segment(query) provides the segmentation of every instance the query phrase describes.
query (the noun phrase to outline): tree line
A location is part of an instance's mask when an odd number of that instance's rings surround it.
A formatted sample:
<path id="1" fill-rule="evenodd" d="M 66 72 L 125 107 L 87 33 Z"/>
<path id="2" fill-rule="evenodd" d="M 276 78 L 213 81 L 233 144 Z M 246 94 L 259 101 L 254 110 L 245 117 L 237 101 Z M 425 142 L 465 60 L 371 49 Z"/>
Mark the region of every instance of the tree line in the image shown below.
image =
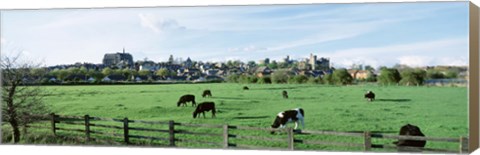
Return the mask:
<path id="1" fill-rule="evenodd" d="M 299 75 L 286 69 L 275 70 L 272 74 L 263 76 L 240 74 L 242 75 L 234 74 L 227 76 L 226 81 L 232 83 L 247 83 L 270 84 L 316 84 L 339 85 L 347 85 L 362 82 L 373 82 L 382 85 L 401 85 L 412 86 L 423 85 L 425 80 L 432 79 L 454 79 L 458 78 L 459 71 L 454 69 L 445 71 L 434 69 L 428 69 L 426 70 L 418 68 L 405 68 L 401 69 L 382 67 L 380 69 L 379 75 L 374 74 L 373 69 L 368 70 L 367 77 L 363 79 L 354 79 L 347 69 L 344 68 L 336 69 L 330 74 L 324 74 L 321 76 L 313 77 L 315 76 Z"/>
<path id="2" fill-rule="evenodd" d="M 49 71 L 45 68 L 36 68 L 31 70 L 31 75 L 36 76 L 45 75 L 50 77 L 54 77 L 61 82 L 74 82 L 85 81 L 88 79 L 79 79 L 78 76 L 82 76 L 86 78 L 93 78 L 95 82 L 99 82 L 105 77 L 113 75 L 117 75 L 125 77 L 127 81 L 133 81 L 135 76 L 147 76 L 150 80 L 152 75 L 154 75 L 163 77 L 168 76 L 174 76 L 178 74 L 174 71 L 172 71 L 165 68 L 162 68 L 158 70 L 153 72 L 148 70 L 140 70 L 138 71 L 134 69 L 112 69 L 108 67 L 104 68 L 101 70 L 92 69 L 88 69 L 82 66 L 83 67 L 71 67 L 67 69 L 56 69 Z M 52 82 L 47 78 L 42 78 L 40 83 L 47 83 Z M 67 78 L 74 76 L 74 78 Z"/>

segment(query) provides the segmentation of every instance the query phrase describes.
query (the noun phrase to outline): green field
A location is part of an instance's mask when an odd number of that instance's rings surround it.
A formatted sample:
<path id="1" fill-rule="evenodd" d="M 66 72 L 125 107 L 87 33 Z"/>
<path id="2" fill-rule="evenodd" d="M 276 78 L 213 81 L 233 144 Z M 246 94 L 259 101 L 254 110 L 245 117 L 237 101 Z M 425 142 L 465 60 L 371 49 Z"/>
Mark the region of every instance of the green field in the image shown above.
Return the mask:
<path id="1" fill-rule="evenodd" d="M 82 116 L 86 114 L 97 117 L 120 118 L 128 117 L 129 119 L 144 120 L 173 120 L 184 123 L 222 124 L 262 127 L 270 127 L 277 113 L 289 109 L 300 107 L 305 110 L 305 124 L 307 130 L 360 131 L 373 131 L 397 134 L 400 127 L 407 123 L 419 126 L 425 135 L 431 137 L 446 137 L 457 138 L 468 135 L 467 117 L 468 117 L 467 87 L 414 87 L 365 85 L 343 86 L 310 85 L 290 84 L 236 84 L 219 83 L 215 84 L 181 84 L 159 85 L 142 85 L 82 86 L 48 86 L 47 89 L 53 94 L 45 98 L 45 102 L 49 105 L 56 114 Z M 177 107 L 177 102 L 180 96 L 186 94 L 195 94 L 197 103 L 205 101 L 214 101 L 218 112 L 216 118 L 211 118 L 211 113 L 206 113 L 207 118 L 193 119 L 191 114 L 194 110 L 190 103 L 187 107 Z M 362 150 L 354 149 L 320 146 L 309 146 L 301 144 L 298 148 L 324 150 Z M 427 143 L 427 147 L 458 149 L 457 143 Z M 368 102 L 363 99 L 363 94 L 368 90 L 375 91 L 377 100 L 373 102 Z M 344 139 L 332 136 L 328 137 L 324 136 L 316 137 L 308 136 L 302 138 L 339 141 L 351 141 L 348 139 Z M 257 145 L 282 146 L 285 144 L 269 144 L 268 142 L 246 141 L 246 143 Z M 274 137 L 286 135 L 271 135 L 267 132 L 258 131 L 251 131 L 253 135 Z M 201 94 L 204 89 L 211 89 L 213 98 L 202 98 Z M 288 91 L 289 99 L 283 99 L 281 93 L 282 89 Z M 376 143 L 390 143 L 394 140 L 377 140 Z M 251 90 L 242 90 L 242 86 L 248 86 Z M 360 138 L 352 141 L 362 142 Z M 187 148 L 191 145 L 182 145 Z"/>

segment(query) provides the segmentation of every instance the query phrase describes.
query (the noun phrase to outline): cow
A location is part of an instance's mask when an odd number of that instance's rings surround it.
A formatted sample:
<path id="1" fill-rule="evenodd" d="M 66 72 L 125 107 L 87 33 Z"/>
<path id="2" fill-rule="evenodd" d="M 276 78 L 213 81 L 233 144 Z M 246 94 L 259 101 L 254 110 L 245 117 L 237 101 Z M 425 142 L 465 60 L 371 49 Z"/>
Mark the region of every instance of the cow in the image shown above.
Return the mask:
<path id="1" fill-rule="evenodd" d="M 368 101 L 372 101 L 375 100 L 375 95 L 372 91 L 368 91 L 366 92 L 368 93 L 364 94 L 364 99 L 365 97 Z"/>
<path id="2" fill-rule="evenodd" d="M 244 85 L 243 90 L 249 90 L 249 89 L 246 85 L 245 87 Z"/>
<path id="3" fill-rule="evenodd" d="M 185 107 L 187 103 L 188 102 L 192 102 L 192 106 L 195 106 L 196 104 L 195 100 L 195 96 L 190 94 L 186 94 L 186 95 L 181 96 L 178 102 L 177 103 L 177 107 L 183 104 Z"/>
<path id="4" fill-rule="evenodd" d="M 272 128 L 276 129 L 277 128 L 285 128 L 286 124 L 293 121 L 295 124 L 295 125 L 294 129 L 297 129 L 298 125 L 298 121 L 300 121 L 302 125 L 302 128 L 305 128 L 304 121 L 305 113 L 304 115 L 304 110 L 301 108 L 295 108 L 297 109 L 288 110 L 278 113 L 271 127 Z M 271 134 L 274 134 L 274 131 L 271 131 Z"/>
<path id="5" fill-rule="evenodd" d="M 203 102 L 199 104 L 198 105 L 193 113 L 193 118 L 195 118 L 201 113 L 202 113 L 204 118 L 205 118 L 205 111 L 212 111 L 212 118 L 216 117 L 215 116 L 216 111 L 215 108 L 215 103 L 213 102 Z"/>
<path id="6" fill-rule="evenodd" d="M 412 147 L 416 147 L 423 148 L 426 144 L 426 140 L 399 140 L 395 142 L 392 143 L 394 144 L 398 147 L 398 151 L 400 152 L 411 151 L 415 151 L 412 149 L 402 148 L 402 146 Z M 405 124 L 407 125 L 402 126 L 400 130 L 399 135 L 412 136 L 420 136 L 425 137 L 425 135 L 421 132 L 420 128 L 414 125 L 409 124 Z"/>
<path id="7" fill-rule="evenodd" d="M 204 90 L 202 96 L 204 98 L 208 96 L 209 97 L 213 96 L 212 95 L 210 90 Z"/>
<path id="8" fill-rule="evenodd" d="M 288 95 L 287 91 L 283 90 L 285 91 L 282 91 L 283 98 L 288 99 Z"/>

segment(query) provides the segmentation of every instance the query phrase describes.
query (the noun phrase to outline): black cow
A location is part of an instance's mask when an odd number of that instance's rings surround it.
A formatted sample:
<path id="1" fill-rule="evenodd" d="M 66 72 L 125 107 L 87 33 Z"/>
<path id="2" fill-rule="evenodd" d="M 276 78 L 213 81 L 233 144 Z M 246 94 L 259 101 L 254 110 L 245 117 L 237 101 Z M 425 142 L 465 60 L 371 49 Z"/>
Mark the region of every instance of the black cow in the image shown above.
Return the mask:
<path id="1" fill-rule="evenodd" d="M 243 90 L 249 90 L 249 87 L 245 86 L 244 85 Z"/>
<path id="2" fill-rule="evenodd" d="M 288 95 L 287 91 L 283 90 L 285 91 L 282 91 L 283 98 L 284 98 L 288 99 Z"/>
<path id="3" fill-rule="evenodd" d="M 395 144 L 398 148 L 399 146 L 398 150 L 399 152 L 403 152 L 407 151 L 410 152 L 412 151 L 413 152 L 414 150 L 406 148 L 402 148 L 402 146 L 414 147 L 418 147 L 423 148 L 426 144 L 426 140 L 399 140 L 395 142 L 392 143 Z M 420 128 L 414 125 L 408 124 L 405 125 L 401 127 L 399 135 L 418 136 L 426 137 L 425 136 L 421 131 Z"/>
<path id="4" fill-rule="evenodd" d="M 368 92 L 364 95 L 364 99 L 365 97 L 368 101 L 372 101 L 375 100 L 375 94 L 371 91 L 366 91 Z"/>
<path id="5" fill-rule="evenodd" d="M 295 124 L 294 130 L 295 129 L 297 129 L 298 125 L 298 121 L 300 121 L 302 125 L 302 128 L 305 128 L 304 121 L 305 113 L 304 115 L 304 110 L 301 108 L 295 108 L 297 109 L 283 111 L 283 112 L 278 113 L 272 125 L 270 126 L 273 128 L 285 128 L 286 124 L 293 121 Z M 273 134 L 274 132 L 275 131 L 270 132 Z"/>
<path id="6" fill-rule="evenodd" d="M 216 111 L 215 108 L 215 103 L 213 102 L 203 102 L 199 104 L 198 105 L 194 112 L 193 113 L 193 118 L 196 118 L 201 112 L 203 115 L 205 119 L 205 111 L 212 111 L 212 118 L 216 117 L 215 116 Z"/>
<path id="7" fill-rule="evenodd" d="M 186 95 L 181 96 L 178 102 L 177 101 L 177 106 L 179 106 L 183 104 L 185 107 L 187 103 L 188 102 L 192 102 L 192 106 L 195 106 L 196 104 L 195 100 L 195 96 L 190 94 L 186 94 Z"/>
<path id="8" fill-rule="evenodd" d="M 212 95 L 210 90 L 204 90 L 202 96 L 203 98 L 204 96 L 204 98 L 208 96 L 209 97 L 213 96 Z"/>

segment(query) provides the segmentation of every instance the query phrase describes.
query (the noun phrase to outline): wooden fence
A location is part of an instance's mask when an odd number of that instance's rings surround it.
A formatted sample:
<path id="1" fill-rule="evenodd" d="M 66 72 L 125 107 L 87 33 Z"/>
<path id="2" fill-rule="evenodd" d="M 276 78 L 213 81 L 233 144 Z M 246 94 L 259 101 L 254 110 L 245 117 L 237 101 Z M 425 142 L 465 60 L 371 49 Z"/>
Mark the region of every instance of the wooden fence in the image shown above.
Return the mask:
<path id="1" fill-rule="evenodd" d="M 82 117 L 74 116 L 63 116 L 52 114 L 49 117 L 43 116 L 41 117 L 50 122 L 52 126 L 47 128 L 55 135 L 59 131 L 76 132 L 84 135 L 87 143 L 93 140 L 98 141 L 102 141 L 91 136 L 98 135 L 120 138 L 123 144 L 132 146 L 131 139 L 147 139 L 153 141 L 163 141 L 168 146 L 174 147 L 177 146 L 177 142 L 181 142 L 203 144 L 207 144 L 223 148 L 269 149 L 282 149 L 295 150 L 295 144 L 330 146 L 351 147 L 361 148 L 365 151 L 370 151 L 373 149 L 396 149 L 400 151 L 456 153 L 468 153 L 468 141 L 467 137 L 451 138 L 423 137 L 419 136 L 401 136 L 392 134 L 372 133 L 368 131 L 360 132 L 315 131 L 311 130 L 294 130 L 291 128 L 277 129 L 241 126 L 225 125 L 198 124 L 184 123 L 176 122 L 172 120 L 168 121 L 157 121 L 131 120 L 127 118 L 120 119 L 93 117 L 86 115 Z M 425 140 L 428 142 L 441 142 L 458 143 L 458 149 L 454 150 L 431 148 L 403 147 L 398 147 L 392 144 L 373 144 L 372 139 L 414 140 Z M 333 142 L 329 141 L 310 140 L 295 138 L 296 135 L 327 135 L 362 138 L 364 142 L 360 143 Z M 286 133 L 286 138 L 273 138 L 235 134 L 231 131 L 250 130 Z M 287 144 L 287 148 L 264 147 L 235 143 L 231 142 L 238 139 L 259 141 L 276 142 Z M 218 137 L 222 139 L 221 142 L 216 142 L 177 138 L 176 136 L 182 134 L 200 136 Z M 181 126 L 186 127 L 190 127 L 212 129 L 219 129 L 222 133 L 193 132 L 176 128 Z M 140 127 L 133 127 L 134 124 L 149 124 L 169 126 L 167 129 L 150 128 Z M 138 131 L 156 133 L 164 133 L 169 136 L 162 137 L 133 134 L 131 132 Z M 117 130 L 120 134 L 93 130 L 91 127 Z M 59 127 L 60 124 L 81 126 L 82 129 L 75 129 L 63 127 Z M 100 121 L 118 123 L 117 125 L 108 125 L 95 123 Z M 36 128 L 41 126 L 29 126 Z"/>

